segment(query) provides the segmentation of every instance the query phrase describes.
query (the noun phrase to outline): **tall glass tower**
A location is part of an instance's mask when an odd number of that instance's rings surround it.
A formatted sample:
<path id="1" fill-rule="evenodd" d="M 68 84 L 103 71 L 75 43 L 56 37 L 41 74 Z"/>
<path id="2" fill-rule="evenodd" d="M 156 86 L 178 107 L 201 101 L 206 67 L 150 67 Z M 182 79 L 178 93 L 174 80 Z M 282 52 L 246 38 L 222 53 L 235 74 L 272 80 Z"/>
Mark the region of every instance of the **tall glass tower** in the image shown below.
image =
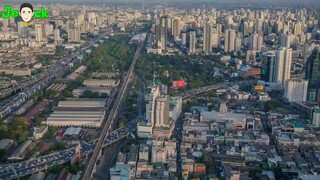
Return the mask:
<path id="1" fill-rule="evenodd" d="M 315 49 L 310 56 L 307 62 L 306 75 L 306 80 L 309 80 L 308 95 L 308 100 L 313 102 L 317 101 L 319 96 L 320 96 L 320 53 L 318 49 Z"/>

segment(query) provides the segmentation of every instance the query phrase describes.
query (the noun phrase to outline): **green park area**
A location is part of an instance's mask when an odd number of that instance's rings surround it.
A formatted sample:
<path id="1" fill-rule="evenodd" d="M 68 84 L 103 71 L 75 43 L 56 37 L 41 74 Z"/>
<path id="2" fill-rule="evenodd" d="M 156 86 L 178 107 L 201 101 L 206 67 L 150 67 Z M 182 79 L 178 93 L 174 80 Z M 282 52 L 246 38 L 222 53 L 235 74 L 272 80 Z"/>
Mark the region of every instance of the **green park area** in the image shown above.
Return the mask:
<path id="1" fill-rule="evenodd" d="M 157 81 L 159 81 L 163 84 L 168 86 L 172 86 L 172 80 L 178 80 L 182 79 L 186 81 L 187 85 L 186 88 L 181 90 L 182 92 L 186 89 L 191 89 L 203 86 L 212 85 L 222 80 L 214 76 L 214 66 L 209 66 L 203 63 L 197 58 L 192 58 L 185 56 L 181 55 L 173 56 L 162 56 L 155 54 L 146 54 L 142 57 L 146 64 L 138 64 L 137 73 L 145 72 L 145 82 L 152 80 L 155 71 Z M 174 93 L 172 90 L 170 94 Z M 215 60 L 211 60 L 212 62 Z"/>
<path id="2" fill-rule="evenodd" d="M 95 49 L 92 52 L 86 59 L 87 60 L 83 61 L 84 65 L 88 66 L 88 73 L 97 72 L 97 71 L 102 72 L 108 72 L 118 70 L 122 72 L 128 69 L 129 67 L 135 52 L 135 49 L 134 45 L 132 45 L 128 44 L 129 40 L 130 40 L 130 36 L 124 35 L 118 35 L 108 38 L 104 43 L 100 45 Z"/>

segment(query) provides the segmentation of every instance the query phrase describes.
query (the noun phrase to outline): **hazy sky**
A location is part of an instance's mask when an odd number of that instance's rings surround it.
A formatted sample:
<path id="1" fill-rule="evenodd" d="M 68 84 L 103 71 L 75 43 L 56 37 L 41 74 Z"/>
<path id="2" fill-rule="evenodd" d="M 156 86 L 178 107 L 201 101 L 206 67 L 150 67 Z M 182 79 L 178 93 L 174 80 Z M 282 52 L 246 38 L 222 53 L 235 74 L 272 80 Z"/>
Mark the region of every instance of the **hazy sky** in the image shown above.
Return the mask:
<path id="1" fill-rule="evenodd" d="M 9 0 L 0 0 L 0 4 L 11 3 L 18 4 L 23 2 L 38 3 L 55 3 L 60 2 L 58 3 L 77 4 L 83 4 L 106 3 L 110 3 L 114 4 L 119 3 L 123 4 L 126 3 L 141 3 L 154 4 L 152 3 L 162 4 L 166 3 L 167 4 L 173 4 L 179 2 L 180 7 L 181 6 L 183 2 L 187 5 L 192 4 L 210 4 L 220 6 L 218 5 L 225 4 L 229 4 L 233 3 L 238 4 L 246 4 L 248 0 L 13 0 L 15 1 Z M 265 3 L 263 4 L 284 5 L 311 5 L 315 6 L 320 4 L 320 0 L 250 0 L 251 4 L 258 4 Z"/>

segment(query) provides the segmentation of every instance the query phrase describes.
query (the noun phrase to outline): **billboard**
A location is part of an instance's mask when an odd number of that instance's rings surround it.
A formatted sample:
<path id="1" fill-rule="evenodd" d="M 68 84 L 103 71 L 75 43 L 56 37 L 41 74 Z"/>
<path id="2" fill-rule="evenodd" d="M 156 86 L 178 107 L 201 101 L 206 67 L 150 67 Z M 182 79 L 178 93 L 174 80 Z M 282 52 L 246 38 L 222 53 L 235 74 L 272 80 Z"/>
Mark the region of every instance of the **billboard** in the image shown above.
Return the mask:
<path id="1" fill-rule="evenodd" d="M 171 88 L 174 89 L 184 88 L 186 85 L 186 84 L 184 80 L 172 80 L 172 84 Z"/>
<path id="2" fill-rule="evenodd" d="M 262 85 L 257 85 L 256 87 L 255 85 L 255 90 L 258 91 L 263 91 L 264 90 L 264 86 Z"/>
<path id="3" fill-rule="evenodd" d="M 249 71 L 250 75 L 260 75 L 261 73 L 261 69 L 257 68 L 253 68 L 249 69 Z"/>

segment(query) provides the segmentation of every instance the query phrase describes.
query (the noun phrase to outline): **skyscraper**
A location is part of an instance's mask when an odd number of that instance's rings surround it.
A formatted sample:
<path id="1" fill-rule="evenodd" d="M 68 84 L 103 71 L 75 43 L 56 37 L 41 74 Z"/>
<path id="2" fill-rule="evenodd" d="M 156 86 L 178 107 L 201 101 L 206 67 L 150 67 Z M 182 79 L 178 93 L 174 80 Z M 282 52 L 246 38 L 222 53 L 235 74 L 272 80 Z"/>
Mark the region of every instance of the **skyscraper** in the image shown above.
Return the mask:
<path id="1" fill-rule="evenodd" d="M 74 42 L 80 42 L 81 41 L 80 28 L 79 27 L 75 27 L 74 32 Z"/>
<path id="2" fill-rule="evenodd" d="M 308 93 L 308 100 L 314 102 L 320 97 L 320 60 L 319 51 L 316 47 L 316 49 L 314 49 L 312 53 L 308 59 L 307 63 L 306 72 L 306 80 L 310 81 L 309 82 Z"/>
<path id="3" fill-rule="evenodd" d="M 59 46 L 62 45 L 62 40 L 60 36 L 60 30 L 59 29 L 55 29 L 54 32 L 54 39 L 55 45 Z"/>
<path id="4" fill-rule="evenodd" d="M 196 33 L 197 32 L 193 31 L 188 32 L 190 33 L 190 34 L 189 38 L 190 36 L 189 45 L 189 52 L 191 53 L 195 53 L 196 39 Z"/>
<path id="5" fill-rule="evenodd" d="M 69 19 L 67 22 L 67 26 L 66 30 L 67 28 L 68 42 L 73 42 L 74 40 L 74 35 L 75 21 L 73 19 Z"/>
<path id="6" fill-rule="evenodd" d="M 283 80 L 283 84 L 286 80 L 291 78 L 291 73 L 292 57 L 292 50 L 291 48 L 287 48 L 283 51 L 285 51 L 284 64 L 284 72 L 283 79 L 282 82 Z"/>
<path id="7" fill-rule="evenodd" d="M 42 30 L 43 32 L 42 28 L 42 24 L 35 24 L 35 32 L 36 40 L 37 42 L 41 42 L 43 40 L 42 33 L 43 35 Z"/>
<path id="8" fill-rule="evenodd" d="M 225 52 L 229 52 L 234 51 L 235 37 L 235 31 L 230 29 L 228 30 L 226 30 L 225 35 L 224 50 Z"/>
<path id="9" fill-rule="evenodd" d="M 160 32 L 161 28 L 160 23 L 160 18 L 156 18 L 155 28 L 156 42 L 160 41 Z"/>
<path id="10" fill-rule="evenodd" d="M 276 60 L 276 52 L 274 51 L 269 51 L 264 53 L 263 52 L 262 58 L 263 56 L 263 60 L 264 68 L 262 69 L 262 73 L 265 81 L 270 82 L 277 82 L 276 77 L 276 64 L 275 66 Z"/>
<path id="11" fill-rule="evenodd" d="M 212 36 L 212 47 L 213 47 L 217 48 L 219 45 L 219 35 L 217 31 L 213 31 Z"/>
<path id="12" fill-rule="evenodd" d="M 168 30 L 168 18 L 167 16 L 163 16 L 162 18 L 161 16 L 161 24 L 160 35 L 161 49 L 162 51 L 166 51 L 167 38 L 168 34 L 167 36 Z"/>
<path id="13" fill-rule="evenodd" d="M 164 127 L 167 122 L 168 122 L 169 118 L 169 105 L 170 99 L 168 95 L 161 95 L 163 96 L 159 96 L 156 100 L 155 117 L 155 127 Z"/>
<path id="14" fill-rule="evenodd" d="M 286 34 L 288 33 L 283 33 L 282 35 L 281 33 L 280 40 L 280 45 L 283 47 L 290 48 L 290 35 Z"/>
<path id="15" fill-rule="evenodd" d="M 318 106 L 316 106 L 313 111 L 314 111 L 313 114 L 313 115 L 312 119 L 313 118 L 312 124 L 317 127 L 320 127 L 320 107 Z"/>
<path id="16" fill-rule="evenodd" d="M 182 33 L 181 34 L 181 41 L 182 45 L 184 45 L 185 47 L 186 43 L 187 36 L 185 32 L 184 32 Z"/>
<path id="17" fill-rule="evenodd" d="M 236 52 L 240 50 L 242 45 L 242 38 L 238 36 L 235 41 L 235 47 L 234 52 Z"/>
<path id="18" fill-rule="evenodd" d="M 244 20 L 243 19 L 241 26 L 241 32 L 242 32 L 244 37 L 248 36 L 249 34 L 248 30 L 249 32 L 248 25 L 248 21 Z"/>
<path id="19" fill-rule="evenodd" d="M 2 22 L 3 24 L 3 30 L 6 31 L 7 31 L 7 30 L 9 23 L 9 19 L 6 19 L 4 17 Z"/>
<path id="20" fill-rule="evenodd" d="M 159 86 L 153 86 L 151 89 L 150 93 L 147 95 L 146 96 L 146 102 L 147 100 L 146 107 L 146 118 L 149 124 L 153 126 L 155 121 L 155 113 L 156 103 L 156 99 L 160 94 L 160 90 Z"/>
<path id="21" fill-rule="evenodd" d="M 292 59 L 292 49 L 290 49 L 282 47 L 276 51 L 275 74 L 275 78 L 274 76 L 275 81 L 283 85 L 287 79 L 290 79 L 290 75 Z"/>
<path id="22" fill-rule="evenodd" d="M 208 23 L 206 23 L 204 29 L 203 44 L 203 52 L 207 53 L 211 53 L 212 51 L 212 26 Z"/>
<path id="23" fill-rule="evenodd" d="M 174 37 L 178 37 L 180 34 L 180 20 L 178 19 L 174 19 L 173 24 L 172 30 L 172 34 Z"/>
<path id="24" fill-rule="evenodd" d="M 258 49 L 257 48 L 258 35 L 259 34 L 255 33 L 251 35 L 251 39 L 249 40 L 251 40 L 250 45 L 250 49 L 254 50 Z"/>
<path id="25" fill-rule="evenodd" d="M 287 81 L 286 79 L 284 90 L 284 95 L 288 100 L 290 102 L 302 102 L 306 101 L 307 95 L 308 81 L 304 80 L 294 79 L 288 79 Z"/>
<path id="26" fill-rule="evenodd" d="M 302 32 L 302 26 L 300 22 L 299 22 L 295 24 L 294 29 L 294 35 L 300 35 Z"/>

